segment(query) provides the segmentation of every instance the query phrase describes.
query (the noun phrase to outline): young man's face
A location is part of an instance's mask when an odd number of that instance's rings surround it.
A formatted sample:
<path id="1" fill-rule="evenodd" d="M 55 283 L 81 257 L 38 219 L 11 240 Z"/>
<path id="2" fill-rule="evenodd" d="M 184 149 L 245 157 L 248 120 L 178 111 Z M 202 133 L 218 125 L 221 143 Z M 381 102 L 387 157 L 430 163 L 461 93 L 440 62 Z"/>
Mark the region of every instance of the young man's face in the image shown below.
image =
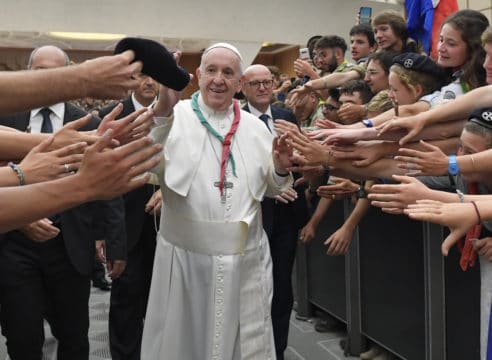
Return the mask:
<path id="1" fill-rule="evenodd" d="M 338 67 L 337 60 L 335 54 L 335 50 L 331 48 L 316 48 L 313 52 L 314 56 L 313 60 L 316 66 L 322 71 L 332 72 Z"/>
<path id="2" fill-rule="evenodd" d="M 353 60 L 357 62 L 360 59 L 368 56 L 375 51 L 375 46 L 371 47 L 368 40 L 366 35 L 361 33 L 362 34 L 355 34 L 350 37 L 351 51 L 351 55 Z"/>

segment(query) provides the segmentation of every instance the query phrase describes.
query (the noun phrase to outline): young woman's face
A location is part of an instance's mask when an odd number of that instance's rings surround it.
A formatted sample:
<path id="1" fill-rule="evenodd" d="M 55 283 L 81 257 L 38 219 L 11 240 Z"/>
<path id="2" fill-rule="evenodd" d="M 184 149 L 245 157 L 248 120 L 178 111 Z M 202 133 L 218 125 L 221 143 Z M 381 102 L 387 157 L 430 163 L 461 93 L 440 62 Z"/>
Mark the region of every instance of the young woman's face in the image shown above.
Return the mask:
<path id="1" fill-rule="evenodd" d="M 383 68 L 378 60 L 370 60 L 368 64 L 364 80 L 365 80 L 371 89 L 371 91 L 374 95 L 380 91 L 388 88 L 388 78 Z"/>
<path id="2" fill-rule="evenodd" d="M 374 33 L 375 39 L 378 45 L 381 50 L 387 50 L 402 51 L 402 40 L 398 38 L 389 24 L 382 24 L 374 26 Z"/>
<path id="3" fill-rule="evenodd" d="M 486 78 L 487 84 L 492 85 L 492 43 L 485 43 L 484 48 L 486 55 L 483 65 L 484 68 L 486 72 Z"/>
<path id="4" fill-rule="evenodd" d="M 392 100 L 397 101 L 399 105 L 404 105 L 411 104 L 415 103 L 418 99 L 419 95 L 415 94 L 402 83 L 398 75 L 390 70 L 389 79 L 388 77 L 389 83 L 389 87 L 390 91 L 389 95 Z"/>
<path id="5" fill-rule="evenodd" d="M 438 43 L 438 64 L 446 68 L 457 70 L 463 66 L 468 61 L 470 54 L 468 52 L 467 45 L 463 39 L 461 32 L 455 29 L 451 24 L 448 23 L 443 25 L 440 35 L 440 39 Z"/>

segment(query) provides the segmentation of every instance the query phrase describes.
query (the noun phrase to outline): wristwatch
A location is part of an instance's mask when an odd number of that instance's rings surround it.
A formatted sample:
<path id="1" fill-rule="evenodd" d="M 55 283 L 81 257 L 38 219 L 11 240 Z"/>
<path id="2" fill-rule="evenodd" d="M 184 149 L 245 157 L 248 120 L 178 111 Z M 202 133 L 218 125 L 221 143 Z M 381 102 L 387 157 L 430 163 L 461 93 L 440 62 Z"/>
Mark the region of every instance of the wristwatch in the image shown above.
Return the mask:
<path id="1" fill-rule="evenodd" d="M 456 176 L 459 172 L 459 166 L 456 160 L 456 155 L 449 155 L 448 169 L 448 173 L 451 175 Z"/>
<path id="2" fill-rule="evenodd" d="M 372 120 L 370 119 L 366 119 L 362 120 L 362 123 L 368 128 L 372 128 L 374 126 Z"/>

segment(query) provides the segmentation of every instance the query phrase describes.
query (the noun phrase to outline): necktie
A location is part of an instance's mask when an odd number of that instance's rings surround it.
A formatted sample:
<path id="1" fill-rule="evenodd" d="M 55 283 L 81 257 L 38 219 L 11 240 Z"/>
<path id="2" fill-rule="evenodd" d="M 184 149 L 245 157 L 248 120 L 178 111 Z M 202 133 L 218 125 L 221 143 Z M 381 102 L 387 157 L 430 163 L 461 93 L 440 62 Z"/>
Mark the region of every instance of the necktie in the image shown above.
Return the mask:
<path id="1" fill-rule="evenodd" d="M 43 118 L 41 129 L 41 133 L 53 133 L 53 126 L 50 117 L 50 115 L 52 111 L 48 108 L 42 108 L 40 111 L 41 114 Z"/>
<path id="2" fill-rule="evenodd" d="M 53 127 L 50 115 L 52 112 L 50 108 L 43 108 L 40 110 L 41 116 L 42 114 L 43 119 L 41 127 L 41 133 L 53 133 Z M 49 218 L 53 223 L 54 226 L 58 226 L 60 221 L 60 216 L 59 214 L 55 214 L 50 216 L 49 217 Z"/>
<path id="3" fill-rule="evenodd" d="M 267 114 L 263 114 L 258 117 L 263 121 L 270 132 L 271 132 L 271 130 L 269 126 L 268 119 L 269 121 L 269 116 Z"/>

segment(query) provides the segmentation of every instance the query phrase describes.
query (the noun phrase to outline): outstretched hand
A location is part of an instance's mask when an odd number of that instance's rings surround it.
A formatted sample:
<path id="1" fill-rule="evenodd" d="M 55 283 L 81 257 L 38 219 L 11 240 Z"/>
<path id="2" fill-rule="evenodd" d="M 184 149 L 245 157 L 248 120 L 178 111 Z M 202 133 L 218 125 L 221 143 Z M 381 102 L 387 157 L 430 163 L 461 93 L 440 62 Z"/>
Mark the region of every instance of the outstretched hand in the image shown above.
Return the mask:
<path id="1" fill-rule="evenodd" d="M 272 153 L 274 166 L 277 173 L 284 174 L 288 172 L 288 170 L 292 165 L 292 157 L 293 151 L 292 147 L 286 142 L 287 134 L 282 135 L 282 136 L 274 138 L 272 144 Z"/>
<path id="2" fill-rule="evenodd" d="M 400 148 L 399 151 L 400 155 L 394 157 L 395 161 L 399 161 L 398 167 L 410 171 L 407 175 L 414 176 L 437 176 L 444 175 L 447 173 L 449 158 L 439 147 L 429 144 L 422 140 L 419 142 L 427 151 L 422 151 L 406 148 Z"/>
<path id="3" fill-rule="evenodd" d="M 282 135 L 288 132 L 289 131 L 296 132 L 300 132 L 300 130 L 296 124 L 289 121 L 284 120 L 280 119 L 276 119 L 274 122 L 274 128 L 277 133 L 277 134 Z"/>
<path id="4" fill-rule="evenodd" d="M 404 129 L 409 132 L 398 141 L 401 146 L 410 141 L 421 132 L 425 125 L 425 121 L 418 113 L 417 115 L 405 117 L 396 117 L 376 127 L 380 135 L 389 132 L 393 130 L 399 130 Z"/>
<path id="5" fill-rule="evenodd" d="M 152 109 L 143 108 L 133 112 L 125 117 L 116 121 L 116 119 L 123 109 L 123 105 L 120 103 L 108 114 L 104 117 L 99 126 L 96 133 L 99 136 L 103 134 L 106 130 L 111 129 L 113 130 L 113 136 L 120 144 L 124 144 L 140 138 L 147 135 L 153 125 L 153 113 Z"/>
<path id="6" fill-rule="evenodd" d="M 353 194 L 359 190 L 360 185 L 351 181 L 352 180 L 331 176 L 329 177 L 330 184 L 318 187 L 317 192 L 319 196 L 331 199 L 335 199 L 341 197 L 348 196 Z"/>
<path id="7" fill-rule="evenodd" d="M 371 193 L 367 195 L 371 201 L 371 205 L 382 208 L 380 209 L 385 212 L 392 214 L 402 214 L 406 207 L 411 204 L 415 204 L 417 200 L 428 199 L 430 191 L 433 191 L 416 179 L 411 177 L 405 176 L 393 175 L 393 179 L 401 183 L 399 184 L 379 184 L 372 186 Z"/>
<path id="8" fill-rule="evenodd" d="M 320 143 L 310 139 L 305 135 L 300 133 L 288 131 L 287 136 L 287 143 L 300 153 L 305 161 L 301 165 L 327 165 L 331 156 L 332 156 L 331 151 L 328 147 L 321 144 Z"/>
<path id="9" fill-rule="evenodd" d="M 81 161 L 83 157 L 83 153 L 87 146 L 87 143 L 81 142 L 69 145 L 55 150 L 49 151 L 55 137 L 51 136 L 32 149 L 24 158 L 19 165 L 22 169 L 24 173 L 26 183 L 31 184 L 39 182 L 47 181 L 70 175 L 79 168 Z"/>
<path id="10" fill-rule="evenodd" d="M 438 201 L 426 200 L 420 200 L 415 204 L 410 205 L 403 212 L 414 220 L 428 221 L 450 227 L 450 233 L 443 242 L 441 248 L 443 256 L 447 256 L 451 247 L 462 238 L 471 227 L 477 224 L 477 215 L 472 203 L 443 203 Z"/>
<path id="11" fill-rule="evenodd" d="M 145 173 L 159 163 L 160 157 L 155 155 L 161 152 L 162 146 L 158 144 L 154 144 L 150 138 L 145 137 L 114 149 L 107 149 L 111 143 L 113 134 L 112 130 L 107 130 L 105 134 L 94 144 L 87 149 L 78 172 L 73 176 L 80 186 L 79 188 L 87 194 L 88 200 L 105 199 L 110 199 L 134 189 L 143 185 L 149 180 L 149 175 Z"/>
<path id="12" fill-rule="evenodd" d="M 82 82 L 87 97 L 102 99 L 120 99 L 125 97 L 129 90 L 138 88 L 140 81 L 134 77 L 142 71 L 142 61 L 137 61 L 133 62 L 135 55 L 133 51 L 129 50 L 117 55 L 100 57 L 95 59 L 88 60 L 78 66 L 82 68 L 81 74 L 83 75 Z"/>

